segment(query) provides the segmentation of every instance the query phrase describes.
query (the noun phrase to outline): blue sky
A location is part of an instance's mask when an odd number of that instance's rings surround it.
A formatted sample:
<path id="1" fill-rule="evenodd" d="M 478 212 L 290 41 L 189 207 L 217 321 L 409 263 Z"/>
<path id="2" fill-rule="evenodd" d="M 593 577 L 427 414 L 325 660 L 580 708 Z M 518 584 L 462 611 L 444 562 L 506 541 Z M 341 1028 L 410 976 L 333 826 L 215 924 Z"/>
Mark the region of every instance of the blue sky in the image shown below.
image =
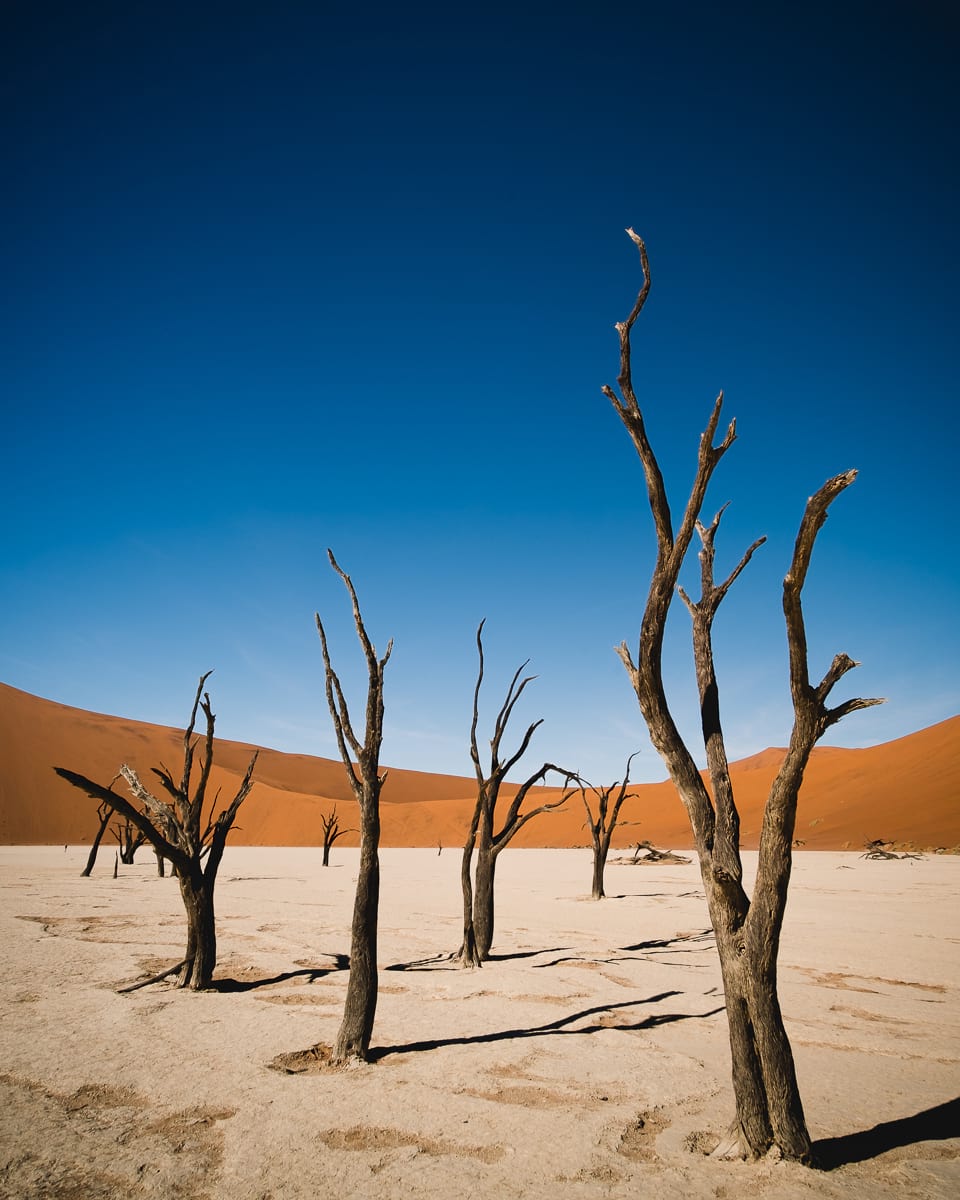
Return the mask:
<path id="1" fill-rule="evenodd" d="M 890 702 L 847 719 L 827 740 L 850 747 L 886 741 L 958 713 L 958 568 L 952 543 L 957 439 L 957 10 L 941 2 L 763 5 L 420 5 L 12 0 L 0 9 L 0 132 L 6 181 L 0 195 L 0 391 L 3 401 L 0 681 L 70 705 L 176 726 L 186 715 L 198 675 L 207 669 L 221 736 L 335 757 L 313 614 L 321 611 L 344 682 L 361 713 L 363 673 L 344 590 L 325 560 L 328 545 L 354 579 L 374 643 L 396 642 L 387 676 L 384 763 L 466 775 L 477 622 L 486 616 L 485 731 L 519 662 L 537 674 L 516 714 L 516 733 L 542 715 L 529 763 L 554 759 L 596 780 L 617 778 L 633 749 L 635 779 L 664 778 L 613 644 L 635 644 L 654 546 L 639 461 L 600 387 L 618 374 L 615 322 L 628 313 L 641 279 L 627 224 L 647 239 L 654 289 L 634 334 L 634 376 L 677 511 L 687 497 L 699 433 L 720 387 L 740 436 L 715 477 L 707 508 L 731 501 L 717 545 L 720 570 L 761 533 L 769 539 L 720 609 L 715 632 L 729 754 L 736 758 L 787 740 L 790 724 L 780 586 L 806 499 L 829 475 L 857 466 L 861 476 L 830 510 L 804 597 L 815 674 L 841 649 L 863 663 L 840 687 Z M 687 613 L 679 604 L 668 639 L 667 675 L 680 724 L 694 737 L 697 727 Z"/>

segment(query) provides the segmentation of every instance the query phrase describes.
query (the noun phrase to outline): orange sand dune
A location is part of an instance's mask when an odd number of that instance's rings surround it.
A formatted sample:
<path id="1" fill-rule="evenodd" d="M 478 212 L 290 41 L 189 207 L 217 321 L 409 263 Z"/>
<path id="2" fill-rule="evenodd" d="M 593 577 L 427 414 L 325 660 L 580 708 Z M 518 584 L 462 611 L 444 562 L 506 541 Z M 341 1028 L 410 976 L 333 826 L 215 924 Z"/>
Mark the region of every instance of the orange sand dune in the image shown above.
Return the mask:
<path id="1" fill-rule="evenodd" d="M 176 775 L 182 752 L 182 731 L 74 709 L 0 684 L 0 844 L 89 844 L 96 830 L 95 805 L 53 773 L 53 766 L 66 766 L 107 785 L 125 760 L 147 781 L 151 767 L 164 763 Z M 960 846 L 960 716 L 917 733 L 867 750 L 815 749 L 800 798 L 796 835 L 808 849 L 860 848 L 865 839 L 882 838 L 923 847 Z M 262 749 L 257 765 L 254 789 L 244 805 L 232 840 L 241 845 L 315 845 L 322 840 L 320 817 L 336 803 L 343 827 L 357 826 L 357 810 L 340 762 Z M 454 846 L 463 842 L 476 785 L 471 778 L 391 769 L 383 792 L 382 837 L 384 846 Z M 686 816 L 671 784 L 637 784 L 637 798 L 626 802 L 615 844 L 624 847 L 644 838 L 660 846 L 689 847 L 692 843 Z M 742 818 L 742 845 L 757 847 L 763 802 L 784 751 L 766 750 L 731 767 Z M 532 820 L 515 839 L 518 846 L 570 847 L 588 843 L 582 804 L 577 796 L 562 810 Z M 213 784 L 230 796 L 255 749 L 251 745 L 218 739 Z M 543 789 L 535 799 L 538 804 L 559 794 Z M 339 844 L 356 845 L 356 834 L 348 834 Z"/>

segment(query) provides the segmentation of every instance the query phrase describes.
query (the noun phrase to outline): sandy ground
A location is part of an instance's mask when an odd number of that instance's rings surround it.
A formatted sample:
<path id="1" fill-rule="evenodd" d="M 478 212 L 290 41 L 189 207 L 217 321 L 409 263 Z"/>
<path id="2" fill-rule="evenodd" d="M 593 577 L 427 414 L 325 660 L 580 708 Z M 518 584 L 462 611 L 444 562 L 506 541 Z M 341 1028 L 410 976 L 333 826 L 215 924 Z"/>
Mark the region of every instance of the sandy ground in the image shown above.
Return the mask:
<path id="1" fill-rule="evenodd" d="M 732 1116 L 727 1042 L 717 964 L 696 866 L 607 866 L 608 900 L 589 900 L 590 854 L 583 850 L 507 850 L 499 861 L 496 955 L 482 970 L 460 970 L 441 958 L 459 943 L 459 855 L 451 849 L 383 851 L 379 991 L 374 1064 L 318 1074 L 288 1074 L 270 1067 L 276 1056 L 335 1039 L 344 997 L 356 850 L 336 848 L 330 869 L 320 868 L 320 850 L 227 848 L 217 888 L 220 990 L 194 995 L 161 983 L 121 996 L 115 989 L 180 958 L 184 919 L 175 880 L 157 878 L 151 854 L 113 880 L 106 853 L 92 879 L 80 878 L 85 848 L 0 847 L 0 912 L 5 960 L 0 992 L 0 1194 L 4 1197 L 204 1197 L 243 1200 L 296 1197 L 679 1197 L 956 1197 L 960 1188 L 960 858 L 868 862 L 851 853 L 802 853 L 797 857 L 781 957 L 781 998 L 793 1042 L 810 1131 L 833 1169 L 819 1172 L 779 1162 L 725 1163 L 703 1155 Z"/>

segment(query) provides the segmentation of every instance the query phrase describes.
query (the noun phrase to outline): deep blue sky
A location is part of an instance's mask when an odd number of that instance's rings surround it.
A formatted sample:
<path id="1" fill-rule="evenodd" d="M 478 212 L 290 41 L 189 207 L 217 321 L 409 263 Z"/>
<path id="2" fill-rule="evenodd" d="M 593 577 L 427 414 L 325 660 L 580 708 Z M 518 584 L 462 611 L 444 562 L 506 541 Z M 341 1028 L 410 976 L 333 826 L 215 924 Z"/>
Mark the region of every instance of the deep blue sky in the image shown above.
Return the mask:
<path id="1" fill-rule="evenodd" d="M 732 500 L 718 543 L 721 570 L 761 533 L 770 538 L 722 606 L 715 631 L 730 755 L 785 743 L 790 726 L 780 588 L 805 500 L 828 476 L 855 465 L 861 478 L 831 509 L 804 597 L 816 677 L 841 649 L 862 662 L 842 694 L 885 695 L 889 704 L 848 718 L 830 737 L 843 746 L 885 742 L 959 712 L 955 517 L 958 301 L 957 8 L 936 2 L 775 5 L 422 5 L 8 0 L 0 9 L 2 509 L 0 680 L 70 705 L 174 725 L 185 719 L 198 675 L 207 668 L 221 735 L 334 757 L 313 614 L 319 608 L 359 719 L 363 676 L 345 592 L 325 561 L 329 545 L 355 580 L 370 634 L 381 651 L 391 635 L 384 762 L 466 774 L 477 622 L 487 617 L 486 732 L 513 669 L 528 656 L 537 678 L 517 712 L 515 735 L 543 715 L 531 753 L 610 780 L 636 748 L 635 778 L 663 778 L 613 644 L 635 641 L 654 547 L 639 461 L 600 387 L 617 376 L 616 322 L 628 313 L 641 279 L 627 224 L 648 241 L 654 289 L 635 333 L 634 374 L 677 511 L 687 495 L 699 433 L 720 387 L 740 435 L 715 478 L 708 509 Z M 667 651 L 679 721 L 696 733 L 687 612 L 679 604 Z"/>

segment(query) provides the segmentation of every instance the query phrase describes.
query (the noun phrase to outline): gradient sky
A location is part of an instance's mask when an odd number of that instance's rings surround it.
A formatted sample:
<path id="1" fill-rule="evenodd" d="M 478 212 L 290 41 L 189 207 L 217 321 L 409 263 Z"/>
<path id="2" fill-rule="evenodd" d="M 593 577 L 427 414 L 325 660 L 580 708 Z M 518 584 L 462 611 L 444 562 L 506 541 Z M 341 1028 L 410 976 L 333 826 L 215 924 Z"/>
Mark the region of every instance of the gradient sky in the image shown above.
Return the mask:
<path id="1" fill-rule="evenodd" d="M 359 719 L 365 679 L 345 591 L 325 560 L 328 545 L 352 576 L 376 647 L 392 638 L 383 762 L 466 775 L 478 623 L 486 616 L 485 738 L 512 671 L 527 657 L 536 676 L 516 713 L 514 734 L 543 716 L 526 763 L 555 760 L 597 780 L 618 778 L 632 750 L 636 780 L 664 778 L 613 645 L 636 642 L 654 548 L 639 460 L 600 387 L 618 375 L 615 323 L 629 312 L 641 278 L 627 224 L 647 239 L 654 286 L 634 336 L 634 377 L 677 512 L 687 497 L 699 435 L 720 387 L 739 436 L 714 478 L 706 515 L 731 500 L 718 541 L 718 571 L 726 572 L 758 534 L 769 538 L 722 605 L 715 632 L 730 757 L 785 743 L 791 726 L 780 588 L 806 498 L 830 475 L 857 466 L 861 477 L 832 507 L 804 594 L 814 674 L 842 650 L 863 663 L 833 695 L 888 696 L 889 704 L 850 716 L 826 741 L 850 747 L 888 741 L 958 713 L 960 591 L 953 525 L 957 479 L 958 9 L 949 3 L 460 5 L 7 0 L 0 8 L 0 322 L 3 419 L 0 681 L 68 705 L 165 724 L 183 724 L 199 674 L 207 669 L 221 736 L 335 757 L 313 614 L 319 609 Z M 679 602 L 668 640 L 667 674 L 681 727 L 697 734 L 687 612 Z"/>

